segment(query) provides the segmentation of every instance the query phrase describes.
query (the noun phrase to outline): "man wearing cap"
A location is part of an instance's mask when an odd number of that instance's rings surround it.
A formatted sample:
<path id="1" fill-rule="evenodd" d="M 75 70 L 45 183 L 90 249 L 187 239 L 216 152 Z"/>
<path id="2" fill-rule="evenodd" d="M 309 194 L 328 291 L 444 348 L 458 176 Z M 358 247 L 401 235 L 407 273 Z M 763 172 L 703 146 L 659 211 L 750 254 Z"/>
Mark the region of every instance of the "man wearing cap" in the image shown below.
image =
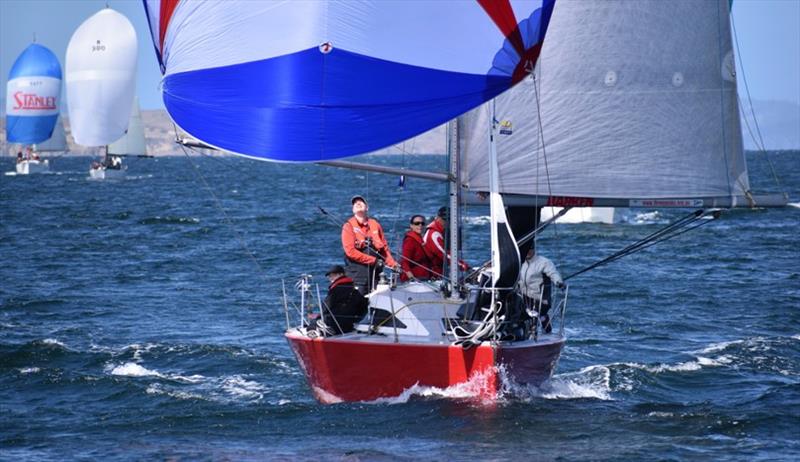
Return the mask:
<path id="1" fill-rule="evenodd" d="M 354 329 L 354 325 L 366 315 L 369 301 L 354 287 L 352 279 L 346 276 L 344 268 L 340 265 L 334 265 L 326 272 L 326 276 L 330 282 L 327 295 L 323 303 L 322 314 L 326 333 L 338 334 L 350 332 Z"/>
<path id="2" fill-rule="evenodd" d="M 399 266 L 392 256 L 381 226 L 376 220 L 367 216 L 368 205 L 363 196 L 356 195 L 351 200 L 353 216 L 345 222 L 342 228 L 341 238 L 346 262 L 346 273 L 353 281 L 356 288 L 363 294 L 370 292 L 375 286 L 384 265 L 397 270 Z"/>
<path id="3" fill-rule="evenodd" d="M 449 258 L 449 254 L 444 247 L 444 240 L 445 226 L 447 218 L 447 207 L 441 207 L 438 211 L 436 216 L 428 226 L 424 235 L 423 240 L 424 248 L 429 257 L 431 265 L 431 273 L 434 278 L 440 278 L 444 277 L 443 269 L 445 258 Z M 469 267 L 464 261 L 459 261 L 459 266 L 462 271 L 466 271 Z"/>

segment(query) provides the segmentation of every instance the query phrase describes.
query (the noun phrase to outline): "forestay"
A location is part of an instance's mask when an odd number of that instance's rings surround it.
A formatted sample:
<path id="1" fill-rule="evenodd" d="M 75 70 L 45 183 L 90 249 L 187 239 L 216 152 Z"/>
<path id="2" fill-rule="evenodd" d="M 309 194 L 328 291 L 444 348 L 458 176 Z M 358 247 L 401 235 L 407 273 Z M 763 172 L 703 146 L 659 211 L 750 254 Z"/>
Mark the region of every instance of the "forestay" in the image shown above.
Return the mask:
<path id="1" fill-rule="evenodd" d="M 7 141 L 11 143 L 32 144 L 44 141 L 51 136 L 58 117 L 62 74 L 61 66 L 52 51 L 34 42 L 24 50 L 12 65 L 7 83 L 6 102 L 6 119 Z"/>
<path id="2" fill-rule="evenodd" d="M 322 161 L 373 151 L 410 138 L 453 118 L 510 88 L 536 60 L 555 0 L 427 2 L 385 0 L 292 2 L 254 2 L 250 1 L 192 2 L 173 0 L 143 0 L 163 74 L 163 102 L 176 124 L 191 136 L 211 146 L 247 156 L 282 161 Z"/>
<path id="3" fill-rule="evenodd" d="M 558 0 L 537 70 L 539 102 L 534 84 L 530 77 L 497 99 L 497 119 L 501 126 L 497 142 L 501 192 L 508 194 L 634 199 L 653 198 L 696 198 L 743 196 L 749 187 L 738 116 L 736 82 L 729 24 L 729 0 L 667 2 L 656 0 Z M 460 146 L 465 155 L 463 175 L 471 191 L 489 191 L 486 128 L 491 119 L 485 106 L 462 118 Z"/>
<path id="4" fill-rule="evenodd" d="M 80 25 L 71 38 L 66 52 L 66 82 L 71 130 L 76 143 L 86 146 L 104 146 L 120 138 L 126 131 L 135 93 L 137 53 L 138 48 L 135 30 L 129 20 L 123 15 L 107 7 L 95 14 Z"/>

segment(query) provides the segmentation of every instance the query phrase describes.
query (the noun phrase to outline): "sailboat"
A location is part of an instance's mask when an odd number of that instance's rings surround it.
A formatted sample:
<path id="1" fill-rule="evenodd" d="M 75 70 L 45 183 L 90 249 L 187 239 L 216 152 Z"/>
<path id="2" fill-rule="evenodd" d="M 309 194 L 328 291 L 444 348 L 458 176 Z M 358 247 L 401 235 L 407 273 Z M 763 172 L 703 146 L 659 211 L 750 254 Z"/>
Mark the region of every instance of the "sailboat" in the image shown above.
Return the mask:
<path id="1" fill-rule="evenodd" d="M 127 129 L 124 135 L 119 139 L 106 147 L 106 157 L 103 162 L 97 162 L 93 163 L 90 169 L 90 177 L 94 179 L 100 179 L 123 178 L 127 171 L 127 166 L 123 166 L 122 159 L 129 156 L 147 157 L 146 141 L 144 133 L 144 127 L 137 97 L 135 98 Z"/>
<path id="2" fill-rule="evenodd" d="M 145 6 L 163 74 L 163 100 L 175 124 L 205 145 L 256 159 L 310 161 L 345 168 L 385 171 L 390 170 L 336 159 L 386 147 L 463 114 L 448 130 L 449 172 L 427 172 L 399 169 L 403 174 L 449 182 L 451 243 L 457 242 L 459 208 L 465 201 L 490 206 L 491 263 L 464 279 L 458 272 L 458 248 L 451 245 L 448 276 L 438 284 L 382 280 L 369 295 L 369 312 L 350 333 L 326 336 L 305 323 L 309 300 L 316 295 L 307 276 L 298 280 L 300 322 L 291 325 L 288 297 L 284 297 L 287 325 L 285 336 L 316 398 L 324 404 L 396 396 L 416 385 L 442 387 L 470 383 L 481 397 L 496 398 L 504 381 L 538 386 L 552 376 L 566 340 L 563 323 L 568 291 L 556 295 L 551 313 L 561 322 L 550 333 L 542 329 L 534 313 L 522 317 L 513 289 L 519 270 L 520 256 L 543 226 L 538 211 L 545 206 L 722 207 L 768 205 L 772 199 L 751 193 L 742 154 L 731 57 L 728 0 L 674 3 L 651 1 L 544 1 L 540 4 L 479 1 L 474 3 L 418 2 L 345 5 L 329 2 L 261 6 L 246 2 L 187 6 L 147 0 Z M 575 34 L 586 44 L 561 56 L 547 55 L 551 31 L 561 29 L 556 35 Z M 430 31 L 418 17 L 448 18 Z M 563 80 L 562 90 L 538 90 L 553 79 Z M 586 65 L 583 59 L 598 53 L 605 66 Z M 637 92 L 618 92 L 629 85 L 641 89 Z M 630 51 L 631 42 L 648 45 Z"/>
<path id="3" fill-rule="evenodd" d="M 49 161 L 38 156 L 32 149 L 32 145 L 43 142 L 51 137 L 58 118 L 62 71 L 57 58 L 50 49 L 33 42 L 20 55 L 12 66 L 7 84 L 6 103 L 6 118 L 7 141 L 25 146 L 17 152 L 16 174 L 40 173 L 49 171 Z"/>
<path id="4" fill-rule="evenodd" d="M 109 155 L 109 144 L 123 137 L 128 129 L 134 108 L 136 65 L 138 45 L 135 31 L 129 20 L 123 15 L 109 8 L 105 8 L 84 21 L 72 35 L 66 52 L 66 84 L 72 133 L 76 143 L 85 146 L 104 147 L 104 157 L 102 163 L 94 163 L 90 169 L 90 178 L 117 178 L 125 176 L 120 157 Z"/>

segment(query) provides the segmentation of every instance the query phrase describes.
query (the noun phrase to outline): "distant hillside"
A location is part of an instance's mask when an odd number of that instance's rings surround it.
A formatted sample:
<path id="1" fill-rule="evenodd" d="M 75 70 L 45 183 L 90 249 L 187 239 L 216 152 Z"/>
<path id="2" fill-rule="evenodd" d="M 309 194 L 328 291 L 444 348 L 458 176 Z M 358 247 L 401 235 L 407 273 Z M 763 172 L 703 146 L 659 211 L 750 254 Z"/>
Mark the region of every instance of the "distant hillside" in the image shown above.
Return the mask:
<path id="1" fill-rule="evenodd" d="M 767 149 L 771 150 L 788 149 L 800 149 L 800 105 L 787 102 L 765 101 L 754 101 L 756 111 L 758 126 Z M 142 111 L 148 148 L 148 154 L 156 156 L 182 155 L 182 150 L 174 143 L 175 135 L 173 125 L 168 115 L 162 110 Z M 443 154 L 446 150 L 445 126 L 443 125 L 403 143 L 380 151 L 386 153 Z M 71 135 L 68 118 L 64 119 L 70 151 L 78 155 L 96 155 L 102 151 L 97 148 L 88 148 L 75 145 Z M 748 115 L 749 126 L 743 119 L 742 126 L 746 150 L 754 150 L 756 146 L 750 133 L 756 131 L 750 115 L 749 107 L 745 107 L 743 112 Z M 5 145 L 5 116 L 0 121 L 0 146 L 2 146 L 2 155 L 14 155 L 16 149 Z"/>
<path id="2" fill-rule="evenodd" d="M 156 156 L 184 155 L 179 146 L 174 142 L 175 138 L 174 126 L 166 112 L 162 110 L 153 110 L 151 111 L 142 111 L 142 117 L 145 129 L 145 137 L 147 141 L 148 154 Z M 395 153 L 403 152 L 425 154 L 441 154 L 445 152 L 445 127 L 441 126 L 404 143 L 382 151 L 382 152 Z M 70 152 L 76 155 L 96 155 L 101 152 L 101 148 L 89 148 L 81 146 L 75 144 L 71 134 L 69 119 L 65 117 L 65 128 Z M 15 155 L 17 149 L 12 146 L 6 146 L 5 117 L 1 117 L 0 122 L 0 146 L 2 146 L 2 155 Z"/>

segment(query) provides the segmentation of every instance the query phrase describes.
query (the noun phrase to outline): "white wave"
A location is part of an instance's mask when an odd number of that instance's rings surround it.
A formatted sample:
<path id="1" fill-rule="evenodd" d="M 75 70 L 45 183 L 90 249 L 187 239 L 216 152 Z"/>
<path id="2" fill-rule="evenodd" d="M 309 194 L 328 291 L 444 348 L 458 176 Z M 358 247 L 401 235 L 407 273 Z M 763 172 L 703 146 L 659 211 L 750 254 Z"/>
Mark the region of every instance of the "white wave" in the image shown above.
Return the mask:
<path id="1" fill-rule="evenodd" d="M 800 208 L 800 202 L 789 202 L 787 205 L 790 207 L 796 208 Z M 10 173 L 12 172 L 9 172 L 6 174 Z"/>
<path id="2" fill-rule="evenodd" d="M 538 388 L 538 396 L 545 399 L 586 399 L 613 400 L 610 395 L 611 387 L 611 376 L 609 367 L 600 365 L 586 367 L 577 372 L 558 374 Z"/>
<path id="3" fill-rule="evenodd" d="M 151 394 L 160 394 L 183 400 L 205 400 L 206 398 L 201 395 L 184 391 L 166 389 L 159 384 L 152 384 L 146 389 L 146 393 Z"/>
<path id="4" fill-rule="evenodd" d="M 15 171 L 7 171 L 6 173 L 5 171 L 5 176 L 16 176 L 17 174 L 17 172 Z"/>
<path id="5" fill-rule="evenodd" d="M 668 412 L 664 412 L 654 411 L 647 414 L 648 417 L 657 417 L 670 418 L 674 417 L 674 413 Z"/>
<path id="6" fill-rule="evenodd" d="M 259 400 L 263 398 L 264 387 L 258 382 L 247 380 L 240 376 L 236 375 L 225 379 L 222 383 L 222 389 L 229 394 L 239 398 L 252 399 Z"/>
<path id="7" fill-rule="evenodd" d="M 44 344 L 49 345 L 53 345 L 61 347 L 66 349 L 67 347 L 64 343 L 57 340 L 58 339 L 47 338 L 40 341 Z"/>
<path id="8" fill-rule="evenodd" d="M 657 211 L 653 211 L 651 212 L 641 212 L 637 213 L 631 217 L 625 219 L 630 224 L 642 225 L 653 224 L 658 224 L 667 223 L 668 221 L 661 212 Z"/>
<path id="9" fill-rule="evenodd" d="M 471 225 L 484 225 L 489 223 L 490 221 L 490 216 L 486 215 L 488 216 L 465 217 L 463 218 L 464 223 Z"/>
<path id="10" fill-rule="evenodd" d="M 791 336 L 791 338 L 796 340 L 800 340 L 800 334 L 796 334 L 796 335 Z"/>
<path id="11" fill-rule="evenodd" d="M 485 403 L 494 402 L 494 398 L 487 388 L 487 381 L 492 374 L 486 373 L 481 374 L 474 374 L 468 381 L 452 385 L 446 388 L 442 388 L 431 386 L 424 386 L 416 384 L 402 392 L 399 396 L 393 397 L 379 398 L 368 403 L 370 404 L 400 404 L 407 403 L 414 396 L 430 398 L 463 399 L 477 398 L 479 403 Z"/>
<path id="12" fill-rule="evenodd" d="M 165 378 L 161 373 L 147 369 L 136 363 L 129 362 L 124 364 L 111 367 L 110 365 L 106 370 L 110 369 L 110 374 L 119 376 L 142 377 L 152 376 L 161 378 Z"/>
<path id="13" fill-rule="evenodd" d="M 22 368 L 18 369 L 21 374 L 29 374 L 36 373 L 40 371 L 40 368 L 36 367 L 25 367 L 27 368 Z"/>
<path id="14" fill-rule="evenodd" d="M 744 343 L 744 340 L 736 340 L 724 342 L 714 343 L 703 349 L 695 352 L 701 354 L 705 354 L 716 353 L 726 349 L 730 346 Z"/>
<path id="15" fill-rule="evenodd" d="M 285 399 L 280 399 L 277 403 L 277 405 L 282 406 L 287 404 L 291 404 L 292 402 L 291 400 Z"/>

